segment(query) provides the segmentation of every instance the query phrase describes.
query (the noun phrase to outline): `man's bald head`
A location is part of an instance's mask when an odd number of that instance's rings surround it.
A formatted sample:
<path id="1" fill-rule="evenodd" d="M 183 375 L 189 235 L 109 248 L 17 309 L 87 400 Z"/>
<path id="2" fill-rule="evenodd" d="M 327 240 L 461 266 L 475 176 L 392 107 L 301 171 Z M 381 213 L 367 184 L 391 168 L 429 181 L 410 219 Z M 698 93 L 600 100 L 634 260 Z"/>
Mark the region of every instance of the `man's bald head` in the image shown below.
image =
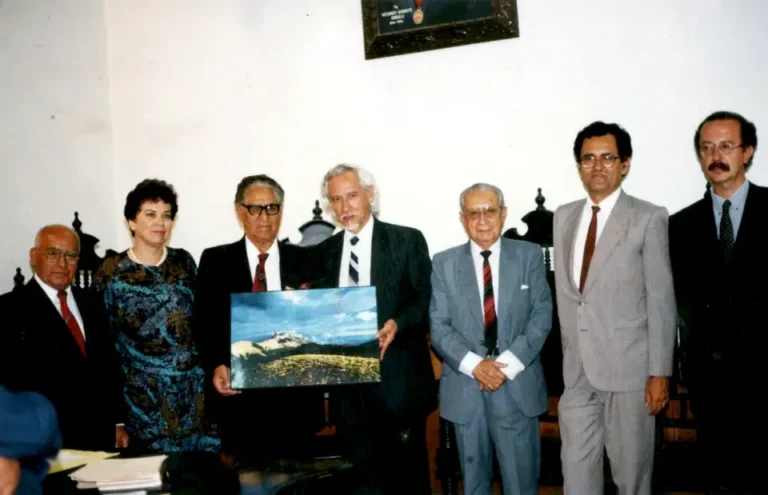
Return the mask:
<path id="1" fill-rule="evenodd" d="M 45 283 L 56 290 L 65 290 L 71 285 L 75 275 L 79 258 L 80 243 L 78 234 L 72 229 L 63 225 L 49 225 L 40 229 L 36 234 L 34 247 L 30 251 L 30 263 L 38 277 Z"/>
<path id="2" fill-rule="evenodd" d="M 77 244 L 77 249 L 79 253 L 80 243 L 79 235 L 71 228 L 65 225 L 57 224 L 44 226 L 40 229 L 35 236 L 34 247 L 39 247 L 42 237 L 50 234 L 57 235 L 66 235 L 67 233 L 73 237 Z"/>

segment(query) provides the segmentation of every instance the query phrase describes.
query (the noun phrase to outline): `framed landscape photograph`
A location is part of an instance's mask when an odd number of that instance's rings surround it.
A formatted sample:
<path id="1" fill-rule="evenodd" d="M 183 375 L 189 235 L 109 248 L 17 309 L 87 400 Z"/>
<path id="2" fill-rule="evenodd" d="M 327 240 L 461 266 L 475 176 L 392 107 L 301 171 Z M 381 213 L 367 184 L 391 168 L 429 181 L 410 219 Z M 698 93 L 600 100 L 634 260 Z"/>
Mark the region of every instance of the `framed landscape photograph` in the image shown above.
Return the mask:
<path id="1" fill-rule="evenodd" d="M 365 58 L 370 59 L 456 46 L 519 37 L 519 31 L 516 0 L 361 0 L 362 6 L 365 52 Z"/>
<path id="2" fill-rule="evenodd" d="M 380 381 L 379 343 L 376 337 L 377 325 L 376 287 L 349 287 L 345 288 L 242 293 L 231 295 L 231 381 L 233 389 L 249 389 L 342 384 L 375 383 Z"/>

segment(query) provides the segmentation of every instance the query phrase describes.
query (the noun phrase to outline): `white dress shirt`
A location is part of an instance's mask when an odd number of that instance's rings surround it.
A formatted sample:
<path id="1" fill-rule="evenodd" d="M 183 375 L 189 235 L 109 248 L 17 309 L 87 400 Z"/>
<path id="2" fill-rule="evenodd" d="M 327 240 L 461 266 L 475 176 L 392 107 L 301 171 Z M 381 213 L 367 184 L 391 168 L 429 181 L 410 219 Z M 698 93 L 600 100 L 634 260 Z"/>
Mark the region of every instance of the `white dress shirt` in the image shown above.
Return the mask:
<path id="1" fill-rule="evenodd" d="M 356 234 L 346 230 L 344 232 L 344 238 L 342 254 L 339 272 L 339 287 L 350 287 L 349 274 L 350 254 L 353 249 L 358 257 L 358 286 L 371 286 L 371 262 L 372 242 L 373 226 L 374 222 L 373 217 L 369 217 L 369 219 L 360 231 Z M 358 241 L 353 248 L 350 241 L 354 237 L 358 237 Z"/>
<path id="2" fill-rule="evenodd" d="M 574 242 L 573 259 L 573 278 L 577 287 L 579 287 L 585 246 L 587 238 L 589 226 L 592 216 L 592 206 L 600 206 L 600 211 L 597 213 L 596 246 L 608 218 L 616 203 L 621 192 L 621 188 L 619 188 L 601 201 L 599 205 L 597 205 L 587 196 Z"/>
<path id="3" fill-rule="evenodd" d="M 274 240 L 267 252 L 268 256 L 265 262 L 265 270 L 267 289 L 269 291 L 278 291 L 282 290 L 280 270 L 280 254 L 277 240 Z M 256 271 L 259 261 L 259 250 L 246 236 L 246 249 L 250 270 L 251 280 L 255 278 Z"/>
<path id="4" fill-rule="evenodd" d="M 497 240 L 489 249 L 491 253 L 488 259 L 491 271 L 494 300 L 494 305 L 498 322 L 499 306 L 499 273 L 501 240 Z M 484 282 L 483 269 L 484 259 L 481 253 L 484 250 L 473 241 L 470 241 L 471 252 L 479 291 L 480 311 L 484 316 Z M 506 350 L 497 357 L 496 361 L 507 364 L 507 367 L 501 369 L 511 381 L 520 372 L 524 370 L 524 366 L 514 354 Z M 477 365 L 483 361 L 483 357 L 469 350 L 460 363 L 459 370 L 463 373 L 473 378 L 472 373 Z"/>
<path id="5" fill-rule="evenodd" d="M 59 313 L 62 314 L 61 304 L 58 295 L 58 290 L 51 287 L 47 284 L 35 273 L 34 278 L 51 301 Z M 66 302 L 67 300 L 67 305 L 71 313 L 77 322 L 84 339 L 86 338 L 82 317 L 69 287 L 66 291 L 67 295 Z"/>

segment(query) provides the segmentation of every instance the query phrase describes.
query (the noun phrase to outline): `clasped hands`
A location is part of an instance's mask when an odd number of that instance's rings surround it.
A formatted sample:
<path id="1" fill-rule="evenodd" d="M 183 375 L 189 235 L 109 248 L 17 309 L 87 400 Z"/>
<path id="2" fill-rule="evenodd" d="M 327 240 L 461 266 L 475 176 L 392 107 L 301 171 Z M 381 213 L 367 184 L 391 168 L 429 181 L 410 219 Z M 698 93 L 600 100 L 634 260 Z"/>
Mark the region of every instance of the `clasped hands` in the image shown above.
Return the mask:
<path id="1" fill-rule="evenodd" d="M 472 374 L 479 384 L 481 390 L 486 391 L 497 391 L 508 379 L 502 368 L 507 367 L 507 364 L 485 358 L 473 369 Z"/>

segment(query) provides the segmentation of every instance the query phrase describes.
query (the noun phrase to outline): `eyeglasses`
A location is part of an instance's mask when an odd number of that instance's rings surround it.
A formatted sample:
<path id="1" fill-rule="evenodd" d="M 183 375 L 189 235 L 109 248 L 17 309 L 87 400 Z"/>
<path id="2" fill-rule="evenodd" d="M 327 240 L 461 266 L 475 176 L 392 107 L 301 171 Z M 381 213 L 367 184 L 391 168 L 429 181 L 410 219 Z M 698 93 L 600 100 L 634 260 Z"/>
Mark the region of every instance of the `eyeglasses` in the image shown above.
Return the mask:
<path id="1" fill-rule="evenodd" d="M 54 264 L 58 262 L 63 256 L 67 264 L 73 265 L 78 263 L 79 257 L 79 253 L 75 251 L 64 252 L 58 249 L 54 248 L 49 248 L 45 251 L 44 255 L 46 262 L 50 264 Z"/>
<path id="2" fill-rule="evenodd" d="M 259 217 L 263 210 L 269 216 L 275 216 L 280 212 L 281 206 L 280 204 L 268 204 L 264 205 L 252 204 L 240 203 L 240 205 L 246 209 L 250 215 L 255 217 Z"/>
<path id="3" fill-rule="evenodd" d="M 617 156 L 610 153 L 605 153 L 598 156 L 593 154 L 589 154 L 585 155 L 581 158 L 579 163 L 583 169 L 590 169 L 594 167 L 598 162 L 604 167 L 608 169 L 612 168 L 620 157 Z"/>
<path id="4" fill-rule="evenodd" d="M 468 211 L 464 211 L 464 215 L 471 221 L 476 221 L 480 220 L 483 216 L 488 219 L 495 219 L 500 211 L 500 209 L 496 208 L 486 208 L 482 209 Z"/>
<path id="5" fill-rule="evenodd" d="M 729 141 L 724 141 L 716 145 L 710 142 L 705 142 L 701 144 L 698 148 L 700 155 L 710 155 L 714 153 L 715 147 L 720 151 L 721 155 L 728 155 L 736 149 L 742 147 L 743 144 L 736 145 Z"/>

